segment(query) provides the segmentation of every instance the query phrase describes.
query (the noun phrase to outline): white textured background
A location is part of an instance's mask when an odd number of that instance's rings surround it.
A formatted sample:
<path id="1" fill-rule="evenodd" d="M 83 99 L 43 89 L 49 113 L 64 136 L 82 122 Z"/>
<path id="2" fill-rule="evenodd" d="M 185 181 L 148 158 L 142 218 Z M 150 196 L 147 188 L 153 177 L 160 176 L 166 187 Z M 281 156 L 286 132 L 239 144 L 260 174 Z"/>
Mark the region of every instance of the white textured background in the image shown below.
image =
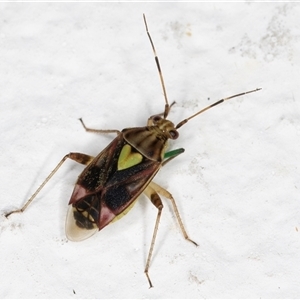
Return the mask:
<path id="1" fill-rule="evenodd" d="M 213 298 L 231 297 L 248 298 L 300 298 L 300 208 L 299 204 L 300 70 L 300 5 L 296 3 L 248 3 L 172 3 L 132 3 L 0 3 L 0 180 L 1 184 L 0 227 L 0 298 L 7 298 Z M 259 87 L 262 91 L 224 103 L 180 128 L 180 138 L 169 146 L 173 148 L 185 147 L 186 152 L 164 168 L 155 180 L 170 191 L 176 199 L 188 234 L 201 245 L 197 248 L 183 239 L 169 204 L 166 200 L 150 273 L 155 288 L 150 289 L 143 271 L 156 215 L 156 208 L 143 196 L 127 216 L 82 243 L 68 242 L 64 234 L 65 216 L 70 195 L 77 177 L 83 167 L 71 161 L 66 162 L 24 214 L 4 218 L 4 213 L 23 204 L 65 154 L 72 151 L 96 155 L 110 142 L 112 136 L 98 136 L 84 131 L 77 118 L 82 117 L 89 127 L 107 129 L 144 126 L 148 117 L 163 110 L 164 102 L 152 51 L 143 24 L 142 13 L 146 14 L 150 31 L 159 55 L 170 101 L 177 101 L 169 117 L 176 123 L 220 98 Z"/>

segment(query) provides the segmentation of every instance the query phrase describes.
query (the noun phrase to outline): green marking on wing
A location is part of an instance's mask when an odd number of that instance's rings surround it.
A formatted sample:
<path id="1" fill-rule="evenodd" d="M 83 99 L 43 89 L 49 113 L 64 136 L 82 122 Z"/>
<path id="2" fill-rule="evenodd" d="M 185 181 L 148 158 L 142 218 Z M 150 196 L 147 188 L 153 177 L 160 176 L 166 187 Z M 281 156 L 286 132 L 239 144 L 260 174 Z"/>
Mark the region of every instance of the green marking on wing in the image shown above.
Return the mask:
<path id="1" fill-rule="evenodd" d="M 178 155 L 184 152 L 184 149 L 183 148 L 179 148 L 179 149 L 172 150 L 168 152 L 167 151 L 164 155 L 164 159 L 167 159 Z"/>

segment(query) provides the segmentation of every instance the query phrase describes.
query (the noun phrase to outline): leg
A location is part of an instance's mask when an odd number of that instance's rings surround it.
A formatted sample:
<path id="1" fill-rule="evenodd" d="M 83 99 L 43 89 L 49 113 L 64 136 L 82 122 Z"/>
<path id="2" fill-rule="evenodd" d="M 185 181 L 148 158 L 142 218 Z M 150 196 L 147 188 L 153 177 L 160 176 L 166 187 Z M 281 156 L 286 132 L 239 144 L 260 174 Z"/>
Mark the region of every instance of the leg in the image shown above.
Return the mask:
<path id="1" fill-rule="evenodd" d="M 153 182 L 151 182 L 148 187 L 152 188 L 154 190 L 158 193 L 171 201 L 173 206 L 174 211 L 179 224 L 182 232 L 185 239 L 191 242 L 195 245 L 198 246 L 198 244 L 189 238 L 185 229 L 179 213 L 176 203 L 172 195 L 166 190 L 157 184 Z"/>
<path id="2" fill-rule="evenodd" d="M 187 234 L 179 214 L 179 212 L 174 199 L 170 193 L 152 181 L 144 191 L 145 195 L 148 197 L 158 210 L 158 212 L 155 224 L 154 230 L 148 255 L 146 264 L 145 271 L 144 271 L 148 280 L 151 289 L 153 286 L 148 273 L 151 259 L 153 252 L 159 224 L 163 207 L 163 205 L 158 193 L 171 200 L 175 214 L 185 239 L 191 242 L 195 245 L 198 246 L 198 244 L 189 238 Z"/>
<path id="3" fill-rule="evenodd" d="M 79 153 L 70 153 L 66 155 L 63 158 L 48 176 L 31 197 L 27 201 L 23 207 L 17 210 L 12 211 L 4 215 L 7 217 L 14 213 L 21 213 L 25 211 L 25 210 L 34 199 L 41 190 L 52 177 L 58 170 L 60 168 L 67 158 L 71 159 L 81 164 L 87 165 L 92 161 L 94 157 L 85 154 Z"/>
<path id="4" fill-rule="evenodd" d="M 145 271 L 144 271 L 148 280 L 151 289 L 152 286 L 153 287 L 152 283 L 148 274 L 148 272 L 152 255 L 156 238 L 157 233 L 163 207 L 162 201 L 161 200 L 159 196 L 154 189 L 150 186 L 151 184 L 145 189 L 144 193 L 146 194 L 147 198 L 148 197 L 158 210 L 158 212 L 156 220 L 153 234 L 151 242 L 150 249 L 148 255 L 146 264 Z"/>
<path id="5" fill-rule="evenodd" d="M 79 119 L 84 128 L 87 132 L 100 133 L 100 134 L 107 133 L 117 133 L 117 135 L 121 133 L 119 130 L 105 130 L 97 129 L 93 129 L 86 127 L 86 126 L 81 118 Z"/>

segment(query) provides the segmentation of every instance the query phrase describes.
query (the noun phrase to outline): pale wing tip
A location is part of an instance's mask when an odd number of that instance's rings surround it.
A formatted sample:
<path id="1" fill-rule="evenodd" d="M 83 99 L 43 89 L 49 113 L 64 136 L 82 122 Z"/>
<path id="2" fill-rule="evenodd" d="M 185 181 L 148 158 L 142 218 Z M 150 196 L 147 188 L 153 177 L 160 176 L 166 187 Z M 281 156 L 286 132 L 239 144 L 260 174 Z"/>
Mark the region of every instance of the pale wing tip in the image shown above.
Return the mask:
<path id="1" fill-rule="evenodd" d="M 74 213 L 76 213 L 76 209 L 71 205 L 70 206 L 67 215 L 66 219 L 65 232 L 68 239 L 72 241 L 77 242 L 82 241 L 90 237 L 96 233 L 99 230 L 95 223 L 92 228 L 88 229 L 78 226 L 78 220 L 77 222 L 74 216 Z"/>

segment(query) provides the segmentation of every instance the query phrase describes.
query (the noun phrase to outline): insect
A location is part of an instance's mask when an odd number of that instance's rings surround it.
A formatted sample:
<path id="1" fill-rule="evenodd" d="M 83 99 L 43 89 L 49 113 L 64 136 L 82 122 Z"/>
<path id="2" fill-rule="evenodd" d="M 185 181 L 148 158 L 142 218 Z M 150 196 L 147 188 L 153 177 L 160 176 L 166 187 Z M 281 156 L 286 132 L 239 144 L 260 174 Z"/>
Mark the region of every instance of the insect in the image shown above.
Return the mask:
<path id="1" fill-rule="evenodd" d="M 7 213 L 6 218 L 14 213 L 23 213 L 42 189 L 68 158 L 86 166 L 78 178 L 69 202 L 69 208 L 66 219 L 66 236 L 73 241 L 81 241 L 90 237 L 113 221 L 121 217 L 131 209 L 139 196 L 143 193 L 147 196 L 157 209 L 157 214 L 152 238 L 144 272 L 151 288 L 153 286 L 149 274 L 149 268 L 163 207 L 160 195 L 170 200 L 184 238 L 197 246 L 197 243 L 190 239 L 185 229 L 173 196 L 164 188 L 153 182 L 153 178 L 161 168 L 179 155 L 184 152 L 183 148 L 167 151 L 167 143 L 169 139 L 174 140 L 179 136 L 178 130 L 190 120 L 209 109 L 230 99 L 260 90 L 260 88 L 224 98 L 199 111 L 175 125 L 167 119 L 171 108 L 173 104 L 169 104 L 159 60 L 149 31 L 145 16 L 143 15 L 146 32 L 152 48 L 164 96 L 165 105 L 163 113 L 151 116 L 144 127 L 126 128 L 121 131 L 117 130 L 102 130 L 88 128 L 81 118 L 80 121 L 87 132 L 102 133 L 114 133 L 118 136 L 103 150 L 95 157 L 86 154 L 72 152 L 64 156 L 58 164 L 29 199 L 22 208 Z"/>

